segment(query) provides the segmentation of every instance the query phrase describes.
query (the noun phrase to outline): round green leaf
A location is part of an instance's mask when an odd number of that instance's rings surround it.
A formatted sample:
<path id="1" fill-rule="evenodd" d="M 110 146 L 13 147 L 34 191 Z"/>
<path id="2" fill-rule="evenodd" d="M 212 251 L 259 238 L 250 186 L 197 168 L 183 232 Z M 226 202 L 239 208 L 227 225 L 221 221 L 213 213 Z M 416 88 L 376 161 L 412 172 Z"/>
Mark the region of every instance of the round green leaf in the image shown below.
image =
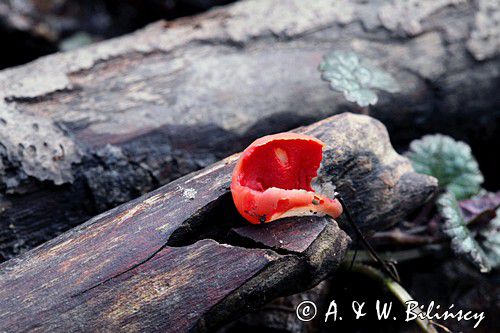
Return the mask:
<path id="1" fill-rule="evenodd" d="M 416 172 L 433 176 L 438 179 L 439 186 L 453 193 L 459 199 L 467 199 L 478 193 L 484 180 L 477 163 L 471 152 L 470 147 L 465 143 L 444 135 L 437 134 L 424 136 L 422 139 L 413 141 L 410 145 L 410 149 L 407 156 L 411 161 Z"/>
<path id="2" fill-rule="evenodd" d="M 336 51 L 325 56 L 319 67 L 323 79 L 330 82 L 330 87 L 336 91 L 342 92 L 348 101 L 354 102 L 363 107 L 376 104 L 378 99 L 374 89 L 384 90 L 393 93 L 399 91 L 399 87 L 395 79 L 389 74 L 375 65 L 367 59 L 361 57 L 353 52 Z"/>

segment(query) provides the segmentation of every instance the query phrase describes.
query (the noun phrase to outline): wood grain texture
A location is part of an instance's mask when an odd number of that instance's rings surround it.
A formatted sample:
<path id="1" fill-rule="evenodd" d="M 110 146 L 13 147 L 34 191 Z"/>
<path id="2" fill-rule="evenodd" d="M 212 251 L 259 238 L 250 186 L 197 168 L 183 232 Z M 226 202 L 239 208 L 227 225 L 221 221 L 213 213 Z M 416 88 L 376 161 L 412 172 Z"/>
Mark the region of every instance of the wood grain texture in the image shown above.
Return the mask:
<path id="1" fill-rule="evenodd" d="M 144 332 L 162 331 L 177 332 L 189 329 L 207 331 L 279 296 L 308 289 L 334 270 L 343 259 L 350 240 L 334 221 L 326 217 L 295 219 L 297 226 L 289 227 L 290 219 L 244 233 L 245 223 L 234 206 L 228 189 L 237 154 L 198 172 L 183 177 L 135 200 L 100 215 L 29 252 L 0 265 L 0 332 L 40 331 L 72 332 L 79 331 L 115 331 L 119 328 Z M 353 211 L 363 230 L 373 230 L 387 225 L 424 203 L 437 187 L 435 179 L 414 173 L 407 159 L 397 154 L 391 147 L 387 133 L 382 124 L 370 117 L 350 114 L 342 114 L 298 130 L 322 139 L 327 144 L 323 168 L 341 165 L 347 160 L 354 161 L 351 167 L 342 171 L 341 178 L 353 186 L 354 193 L 346 192 L 345 200 L 349 201 L 358 195 L 366 203 Z M 327 191 L 332 187 L 331 179 L 325 175 L 318 178 L 317 186 Z M 351 142 L 358 130 L 366 134 L 356 142 Z M 270 241 L 267 234 L 271 231 L 277 242 Z M 368 162 L 371 166 L 369 172 L 364 172 Z M 413 178 L 411 183 L 405 182 L 406 177 Z M 356 161 L 360 155 L 363 159 L 361 164 Z M 231 236 L 237 230 L 238 239 Z"/>
<path id="2" fill-rule="evenodd" d="M 353 50 L 366 56 L 395 76 L 401 87 L 401 93 L 392 95 L 381 93 L 378 105 L 369 112 L 389 127 L 393 141 L 402 144 L 429 131 L 448 133 L 471 142 L 477 157 L 495 164 L 486 147 L 497 147 L 500 103 L 498 96 L 500 70 L 494 14 L 499 10 L 495 3 L 491 9 L 487 1 L 414 1 L 415 6 L 405 6 L 397 2 L 320 0 L 305 4 L 302 0 L 247 0 L 201 15 L 172 22 L 159 22 L 130 35 L 71 52 L 45 57 L 27 65 L 0 72 L 0 256 L 10 258 L 43 242 L 101 212 L 126 202 L 185 174 L 204 167 L 243 148 L 255 138 L 268 133 L 288 130 L 347 110 L 360 111 L 321 81 L 316 68 L 323 54 L 333 49 Z M 497 170 L 483 169 L 487 178 Z"/>
<path id="3" fill-rule="evenodd" d="M 264 247 L 271 248 L 276 251 L 286 251 L 299 253 L 304 252 L 314 239 L 316 239 L 327 226 L 329 221 L 325 219 L 318 219 L 314 217 L 303 217 L 298 222 L 297 218 L 286 218 L 281 220 L 280 223 L 271 223 L 263 226 L 247 225 L 235 228 L 231 230 L 235 237 L 246 239 L 250 239 L 258 245 L 259 244 Z M 286 229 L 286 239 L 281 239 Z"/>

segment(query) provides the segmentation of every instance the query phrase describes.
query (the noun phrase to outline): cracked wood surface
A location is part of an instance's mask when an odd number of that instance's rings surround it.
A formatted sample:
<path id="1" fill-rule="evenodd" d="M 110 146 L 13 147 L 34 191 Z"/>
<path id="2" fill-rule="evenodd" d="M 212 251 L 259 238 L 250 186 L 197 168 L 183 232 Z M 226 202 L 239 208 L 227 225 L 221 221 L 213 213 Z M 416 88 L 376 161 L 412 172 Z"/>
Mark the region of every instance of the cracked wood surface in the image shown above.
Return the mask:
<path id="1" fill-rule="evenodd" d="M 234 155 L 198 172 L 183 177 L 131 202 L 104 213 L 44 244 L 0 266 L 0 331 L 16 332 L 29 331 L 71 332 L 78 331 L 112 331 L 117 329 L 146 332 L 159 331 L 180 332 L 188 330 L 208 331 L 279 296 L 306 290 L 334 271 L 344 256 L 351 238 L 329 217 L 293 218 L 265 225 L 249 226 L 237 212 L 229 191 L 231 173 L 238 155 Z M 367 116 L 342 114 L 297 130 L 322 139 L 326 144 L 321 174 L 315 185 L 324 192 L 333 191 L 334 182 L 347 184 L 351 191 L 345 191 L 343 199 L 353 203 L 351 209 L 358 224 L 365 230 L 374 230 L 395 222 L 423 204 L 436 188 L 436 179 L 415 173 L 407 159 L 397 154 L 391 146 L 387 132 L 381 123 Z M 357 207 L 357 196 L 364 204 Z"/>
<path id="2" fill-rule="evenodd" d="M 359 111 L 321 81 L 316 68 L 323 54 L 333 49 L 352 50 L 361 53 L 389 71 L 401 85 L 401 93 L 392 95 L 381 93 L 378 105 L 369 110 L 388 127 L 398 145 L 427 132 L 444 132 L 469 142 L 483 166 L 496 165 L 487 147 L 497 147 L 500 103 L 498 96 L 499 69 L 497 3 L 484 0 L 474 1 L 446 0 L 435 1 L 381 2 L 322 0 L 307 3 L 300 0 L 247 0 L 205 14 L 172 22 L 159 22 L 130 35 L 71 52 L 48 56 L 26 65 L 0 72 L 0 258 L 10 258 L 47 240 L 103 211 L 124 203 L 187 173 L 207 166 L 241 149 L 253 139 L 264 134 L 286 130 L 347 110 Z M 497 172 L 486 168 L 482 170 L 488 179 Z"/>

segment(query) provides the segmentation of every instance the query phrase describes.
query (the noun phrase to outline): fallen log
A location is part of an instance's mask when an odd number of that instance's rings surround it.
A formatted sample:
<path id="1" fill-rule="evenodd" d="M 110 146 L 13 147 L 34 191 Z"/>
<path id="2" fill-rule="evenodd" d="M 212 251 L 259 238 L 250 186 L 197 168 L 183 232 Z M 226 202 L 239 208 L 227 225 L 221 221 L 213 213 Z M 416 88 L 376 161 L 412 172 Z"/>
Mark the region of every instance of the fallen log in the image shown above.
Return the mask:
<path id="1" fill-rule="evenodd" d="M 148 23 L 162 18 L 169 19 L 201 12 L 215 6 L 222 5 L 232 0 L 172 0 L 167 2 L 155 0 L 130 0 L 118 3 L 111 3 L 105 0 L 98 0 L 78 2 L 67 0 L 22 0 L 18 1 L 0 1 L 0 32 L 3 42 L 11 46 L 0 55 L 0 69 L 26 63 L 39 57 L 62 50 L 72 49 L 96 41 L 124 34 L 139 29 Z"/>
<path id="2" fill-rule="evenodd" d="M 69 332 L 82 331 L 157 331 L 180 332 L 189 330 L 208 331 L 281 295 L 292 294 L 312 287 L 333 271 L 343 259 L 350 239 L 329 217 L 292 218 L 265 225 L 250 225 L 242 220 L 235 208 L 229 190 L 230 178 L 237 154 L 198 172 L 185 176 L 133 201 L 106 212 L 38 247 L 0 265 L 0 331 L 16 332 L 29 331 Z M 370 117 L 345 113 L 298 130 L 303 133 L 316 136 L 327 144 L 317 186 L 327 193 L 337 184 L 357 223 L 364 230 L 375 230 L 396 222 L 421 205 L 436 189 L 436 179 L 415 173 L 407 159 L 397 154 L 390 145 L 388 134 L 383 125 Z"/>
<path id="3" fill-rule="evenodd" d="M 182 175 L 206 166 L 241 149 L 255 138 L 264 134 L 288 130 L 345 110 L 360 111 L 320 80 L 316 68 L 323 54 L 333 49 L 353 50 L 364 55 L 388 70 L 399 81 L 401 93 L 391 95 L 381 93 L 378 105 L 368 111 L 387 125 L 395 143 L 400 145 L 427 132 L 449 133 L 471 142 L 487 179 L 496 181 L 495 155 L 488 153 L 498 145 L 497 131 L 500 106 L 498 87 L 500 60 L 495 46 L 499 29 L 484 27 L 498 8 L 487 9 L 481 0 L 478 7 L 467 1 L 420 1 L 413 8 L 391 3 L 379 7 L 369 2 L 323 0 L 314 2 L 246 0 L 191 18 L 154 24 L 134 34 L 71 52 L 53 55 L 24 66 L 0 72 L 0 257 L 10 258 L 43 242 L 101 212 L 128 201 Z"/>

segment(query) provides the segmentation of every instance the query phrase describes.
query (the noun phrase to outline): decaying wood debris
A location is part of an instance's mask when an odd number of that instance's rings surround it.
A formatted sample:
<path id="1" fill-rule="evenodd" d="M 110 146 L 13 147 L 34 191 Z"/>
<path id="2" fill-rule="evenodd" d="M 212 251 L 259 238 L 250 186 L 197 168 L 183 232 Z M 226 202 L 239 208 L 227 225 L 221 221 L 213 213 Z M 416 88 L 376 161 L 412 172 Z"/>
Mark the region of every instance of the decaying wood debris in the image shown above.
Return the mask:
<path id="1" fill-rule="evenodd" d="M 263 226 L 248 225 L 237 213 L 229 191 L 230 178 L 237 154 L 198 172 L 185 176 L 135 200 L 100 215 L 31 251 L 0 265 L 0 331 L 16 332 L 29 330 L 59 332 L 119 330 L 147 332 L 160 331 L 180 332 L 189 329 L 205 331 L 218 326 L 277 297 L 307 289 L 319 282 L 343 260 L 350 238 L 334 221 L 327 217 L 292 218 Z M 423 204 L 436 189 L 436 179 L 414 173 L 407 159 L 397 154 L 391 146 L 387 132 L 381 123 L 369 117 L 345 113 L 297 130 L 319 138 L 327 144 L 321 173 L 317 186 L 327 193 L 336 185 L 353 212 L 356 222 L 366 231 L 375 230 L 393 223 Z"/>
<path id="2" fill-rule="evenodd" d="M 399 81 L 401 92 L 393 95 L 381 94 L 379 104 L 369 112 L 387 125 L 395 142 L 402 143 L 425 132 L 442 132 L 468 139 L 478 149 L 477 158 L 494 158 L 487 148 L 494 143 L 499 114 L 498 84 L 500 63 L 494 16 L 499 8 L 481 0 L 475 6 L 469 1 L 415 1 L 415 7 L 391 2 L 379 7 L 369 2 L 326 0 L 306 2 L 299 0 L 277 1 L 247 0 L 197 16 L 167 23 L 159 22 L 136 33 L 79 50 L 46 57 L 27 65 L 0 72 L 0 260 L 12 257 L 43 242 L 107 209 L 117 206 L 187 173 L 206 166 L 241 149 L 257 136 L 290 129 L 347 110 L 359 111 L 321 81 L 316 68 L 323 54 L 333 49 L 352 50 L 364 55 L 388 70 Z M 484 169 L 486 175 L 497 171 Z"/>

